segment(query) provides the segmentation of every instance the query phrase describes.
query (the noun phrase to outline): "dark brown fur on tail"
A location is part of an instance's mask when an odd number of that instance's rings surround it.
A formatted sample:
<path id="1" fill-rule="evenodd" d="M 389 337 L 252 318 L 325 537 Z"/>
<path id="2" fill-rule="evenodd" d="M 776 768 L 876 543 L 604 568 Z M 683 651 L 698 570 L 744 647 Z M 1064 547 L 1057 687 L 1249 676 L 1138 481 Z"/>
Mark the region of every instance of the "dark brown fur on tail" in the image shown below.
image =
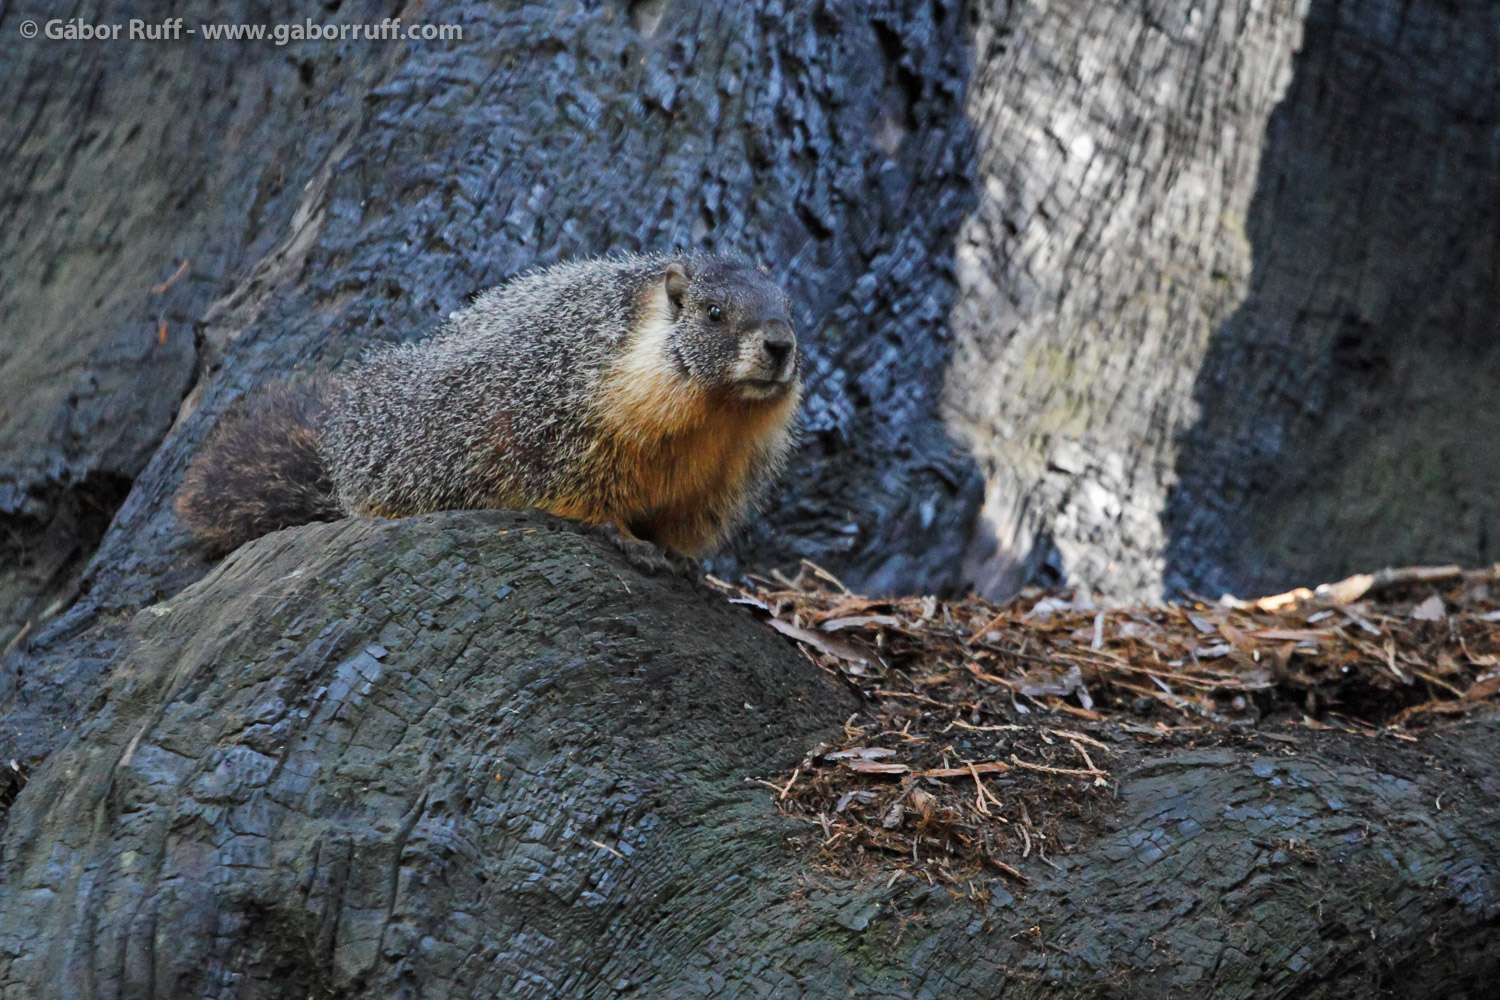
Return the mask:
<path id="1" fill-rule="evenodd" d="M 201 543 L 214 552 L 227 552 L 252 539 L 283 528 L 312 522 L 337 520 L 343 516 L 332 479 L 317 442 L 328 407 L 328 390 L 322 383 L 302 382 L 272 387 L 260 394 L 249 407 L 229 412 L 186 474 L 175 506 L 177 514 Z"/>

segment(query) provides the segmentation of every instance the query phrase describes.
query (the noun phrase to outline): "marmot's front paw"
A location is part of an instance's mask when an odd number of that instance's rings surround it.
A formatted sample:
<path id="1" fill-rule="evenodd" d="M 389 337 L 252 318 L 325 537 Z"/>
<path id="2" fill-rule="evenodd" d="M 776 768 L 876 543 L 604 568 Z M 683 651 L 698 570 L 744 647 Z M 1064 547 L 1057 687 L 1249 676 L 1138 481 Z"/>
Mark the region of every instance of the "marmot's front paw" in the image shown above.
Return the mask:
<path id="1" fill-rule="evenodd" d="M 637 537 L 613 523 L 609 522 L 592 526 L 591 530 L 607 541 L 625 556 L 626 560 L 635 568 L 648 575 L 671 573 L 695 580 L 701 579 L 702 571 L 697 561 L 681 554 Z"/>

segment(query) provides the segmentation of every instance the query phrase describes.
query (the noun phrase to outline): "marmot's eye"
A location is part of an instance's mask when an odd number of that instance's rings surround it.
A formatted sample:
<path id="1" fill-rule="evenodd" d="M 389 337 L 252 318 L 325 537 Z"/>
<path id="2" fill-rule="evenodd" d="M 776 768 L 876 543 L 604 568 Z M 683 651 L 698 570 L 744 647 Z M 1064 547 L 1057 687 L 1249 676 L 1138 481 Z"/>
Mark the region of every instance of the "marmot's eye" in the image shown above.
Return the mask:
<path id="1" fill-rule="evenodd" d="M 724 316 L 722 308 L 717 304 L 710 304 L 707 309 L 707 316 L 710 322 L 719 323 L 723 321 Z"/>

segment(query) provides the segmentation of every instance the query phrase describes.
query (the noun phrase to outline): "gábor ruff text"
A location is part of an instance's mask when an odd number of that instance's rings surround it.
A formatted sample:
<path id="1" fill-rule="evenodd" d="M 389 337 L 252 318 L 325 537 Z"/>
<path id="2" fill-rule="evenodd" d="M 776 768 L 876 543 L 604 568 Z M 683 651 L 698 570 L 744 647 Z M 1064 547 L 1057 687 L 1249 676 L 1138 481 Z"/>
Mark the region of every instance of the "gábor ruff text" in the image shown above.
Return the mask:
<path id="1" fill-rule="evenodd" d="M 206 24 L 186 25 L 183 18 L 171 18 L 156 22 L 134 19 L 118 23 L 92 23 L 76 18 L 67 20 L 55 19 L 45 22 L 43 33 L 47 39 L 69 41 L 112 41 L 117 40 L 170 41 L 194 36 L 208 40 L 247 41 L 268 41 L 278 45 L 304 41 L 374 40 L 378 41 L 463 39 L 462 27 L 458 25 L 405 24 L 398 18 L 388 18 L 375 24 L 321 24 L 309 20 L 291 24 Z M 20 25 L 24 37 L 35 37 L 36 23 L 29 21 Z"/>

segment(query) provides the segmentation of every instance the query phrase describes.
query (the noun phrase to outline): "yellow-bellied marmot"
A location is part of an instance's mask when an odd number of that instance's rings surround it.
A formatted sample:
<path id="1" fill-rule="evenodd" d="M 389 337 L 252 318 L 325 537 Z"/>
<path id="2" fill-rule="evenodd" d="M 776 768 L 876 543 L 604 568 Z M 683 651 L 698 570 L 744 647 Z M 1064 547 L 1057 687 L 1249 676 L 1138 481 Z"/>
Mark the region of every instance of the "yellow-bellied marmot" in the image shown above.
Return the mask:
<path id="1" fill-rule="evenodd" d="M 567 262 L 526 274 L 482 294 L 426 341 L 381 349 L 348 372 L 276 387 L 224 422 L 186 475 L 175 509 L 199 539 L 221 552 L 281 527 L 351 515 L 404 516 L 445 509 L 536 507 L 585 522 L 607 524 L 689 555 L 715 545 L 785 462 L 800 394 L 800 356 L 786 296 L 765 273 L 735 258 L 690 252 L 671 255 L 633 255 Z"/>

